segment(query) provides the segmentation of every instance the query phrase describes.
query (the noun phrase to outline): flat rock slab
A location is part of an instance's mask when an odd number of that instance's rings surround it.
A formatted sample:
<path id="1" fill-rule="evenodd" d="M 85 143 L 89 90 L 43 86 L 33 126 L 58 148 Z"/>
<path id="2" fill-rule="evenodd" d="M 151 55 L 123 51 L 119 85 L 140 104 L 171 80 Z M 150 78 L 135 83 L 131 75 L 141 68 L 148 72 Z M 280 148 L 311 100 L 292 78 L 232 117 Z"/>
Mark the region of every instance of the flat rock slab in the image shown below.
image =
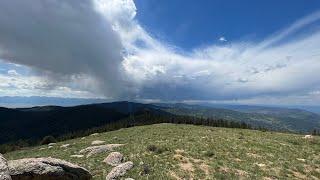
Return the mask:
<path id="1" fill-rule="evenodd" d="M 122 163 L 123 159 L 123 155 L 121 153 L 117 152 L 113 152 L 111 153 L 102 161 L 109 165 L 114 166 L 116 166 Z"/>
<path id="2" fill-rule="evenodd" d="M 105 141 L 97 140 L 93 141 L 92 141 L 91 145 L 100 145 L 105 143 Z"/>
<path id="3" fill-rule="evenodd" d="M 113 168 L 109 174 L 107 175 L 106 180 L 115 180 L 120 177 L 125 175 L 127 171 L 128 171 L 133 168 L 133 162 L 129 161 L 124 163 L 123 163 Z"/>
<path id="4" fill-rule="evenodd" d="M 107 144 L 107 145 L 91 146 L 81 150 L 80 151 L 79 153 L 81 154 L 88 153 L 87 156 L 88 157 L 101 153 L 107 152 L 109 151 L 113 151 L 114 148 L 119 147 L 125 145 L 123 144 Z"/>
<path id="5" fill-rule="evenodd" d="M 13 180 L 88 180 L 92 179 L 90 172 L 84 168 L 63 160 L 51 158 L 27 158 L 23 159 L 8 161 L 8 165 L 10 174 Z"/>
<path id="6" fill-rule="evenodd" d="M 8 165 L 6 160 L 2 155 L 1 153 L 0 156 L 0 180 L 11 180 L 11 177 L 9 171 Z"/>

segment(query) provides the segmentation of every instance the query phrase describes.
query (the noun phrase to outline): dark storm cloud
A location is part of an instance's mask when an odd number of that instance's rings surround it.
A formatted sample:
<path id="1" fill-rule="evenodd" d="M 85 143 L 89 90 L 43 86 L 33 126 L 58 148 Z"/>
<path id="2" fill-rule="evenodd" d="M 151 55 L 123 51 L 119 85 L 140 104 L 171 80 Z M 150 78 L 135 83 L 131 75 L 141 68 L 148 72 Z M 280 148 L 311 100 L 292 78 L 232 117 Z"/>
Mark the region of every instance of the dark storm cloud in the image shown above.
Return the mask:
<path id="1" fill-rule="evenodd" d="M 58 76 L 67 77 L 71 75 L 86 74 L 95 78 L 103 90 L 108 95 L 112 95 L 120 90 L 121 79 L 119 71 L 122 58 L 121 53 L 122 47 L 120 39 L 117 33 L 113 31 L 111 24 L 96 11 L 93 3 L 89 0 L 83 0 L 79 1 L 73 0 L 34 0 L 30 1 L 10 0 L 0 0 L 0 58 L 14 63 L 26 65 L 33 68 L 42 71 L 46 71 L 53 76 Z"/>

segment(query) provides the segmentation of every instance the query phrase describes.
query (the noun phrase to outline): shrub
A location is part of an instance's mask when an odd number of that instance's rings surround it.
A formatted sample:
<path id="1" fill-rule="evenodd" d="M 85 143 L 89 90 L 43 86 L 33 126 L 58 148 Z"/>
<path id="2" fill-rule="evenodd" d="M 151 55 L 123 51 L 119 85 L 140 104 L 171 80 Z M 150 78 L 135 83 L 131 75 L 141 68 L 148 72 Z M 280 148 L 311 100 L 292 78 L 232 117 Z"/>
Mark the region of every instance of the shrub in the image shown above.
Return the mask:
<path id="1" fill-rule="evenodd" d="M 48 144 L 51 143 L 56 143 L 57 142 L 55 138 L 52 136 L 45 136 L 40 143 L 42 145 Z"/>
<path id="2" fill-rule="evenodd" d="M 154 145 L 148 145 L 147 148 L 147 150 L 154 152 L 156 151 L 157 147 Z"/>
<path id="3" fill-rule="evenodd" d="M 2 144 L 4 145 L 0 145 L 0 153 L 4 153 L 3 154 L 11 151 L 18 150 L 16 146 L 12 144 Z"/>
<path id="4" fill-rule="evenodd" d="M 147 150 L 148 150 L 155 153 L 160 154 L 164 152 L 165 150 L 162 148 L 158 147 L 155 145 L 149 145 L 147 146 Z"/>
<path id="5" fill-rule="evenodd" d="M 210 151 L 206 151 L 205 154 L 205 156 L 209 157 L 213 157 L 214 156 L 214 152 Z"/>

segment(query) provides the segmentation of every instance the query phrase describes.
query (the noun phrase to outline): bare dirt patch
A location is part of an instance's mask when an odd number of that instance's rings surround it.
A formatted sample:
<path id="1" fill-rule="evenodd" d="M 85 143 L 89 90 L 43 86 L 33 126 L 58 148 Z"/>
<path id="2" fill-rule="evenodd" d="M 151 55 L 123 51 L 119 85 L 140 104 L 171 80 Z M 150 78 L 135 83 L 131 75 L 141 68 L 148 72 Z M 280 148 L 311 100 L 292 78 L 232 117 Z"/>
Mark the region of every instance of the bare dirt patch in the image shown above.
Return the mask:
<path id="1" fill-rule="evenodd" d="M 175 150 L 176 155 L 175 153 L 173 157 L 176 161 L 180 161 L 179 162 L 178 166 L 179 164 L 180 169 L 186 172 L 192 177 L 194 176 L 193 171 L 194 173 L 194 166 L 190 159 L 191 158 L 188 158 L 184 156 L 183 157 L 184 151 L 185 150 L 176 149 L 178 150 Z"/>
<path id="2" fill-rule="evenodd" d="M 210 169 L 208 165 L 203 163 L 204 164 L 200 164 L 199 168 L 204 172 L 206 176 L 209 176 L 210 174 L 210 170 L 208 169 Z"/>
<path id="3" fill-rule="evenodd" d="M 194 170 L 193 164 L 189 161 L 185 163 L 180 163 L 179 165 L 181 168 L 182 169 L 185 171 L 190 172 L 188 173 L 192 173 Z"/>

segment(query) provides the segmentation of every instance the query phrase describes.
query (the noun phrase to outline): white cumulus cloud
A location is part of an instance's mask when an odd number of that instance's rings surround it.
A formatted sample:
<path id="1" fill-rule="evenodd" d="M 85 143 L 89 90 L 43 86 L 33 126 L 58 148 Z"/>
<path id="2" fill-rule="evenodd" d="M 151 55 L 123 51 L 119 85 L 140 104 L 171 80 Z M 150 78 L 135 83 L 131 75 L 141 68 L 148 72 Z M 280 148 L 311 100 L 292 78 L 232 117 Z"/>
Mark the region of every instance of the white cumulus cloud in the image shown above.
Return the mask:
<path id="1" fill-rule="evenodd" d="M 228 41 L 227 40 L 226 38 L 222 36 L 222 37 L 219 38 L 219 41 L 224 42 Z"/>

